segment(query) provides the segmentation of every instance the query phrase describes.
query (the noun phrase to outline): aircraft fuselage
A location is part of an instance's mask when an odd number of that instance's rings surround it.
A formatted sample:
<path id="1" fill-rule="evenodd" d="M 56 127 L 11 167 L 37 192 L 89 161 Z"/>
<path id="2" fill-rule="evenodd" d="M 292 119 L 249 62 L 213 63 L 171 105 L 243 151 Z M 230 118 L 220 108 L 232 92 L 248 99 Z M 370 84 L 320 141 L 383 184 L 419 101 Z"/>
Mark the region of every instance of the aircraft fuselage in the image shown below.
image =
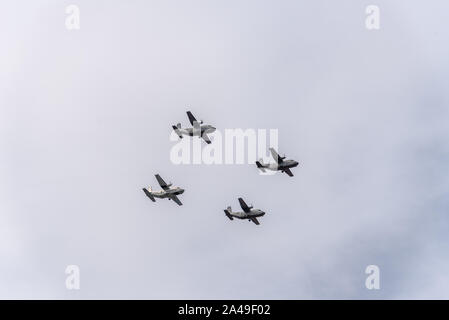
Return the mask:
<path id="1" fill-rule="evenodd" d="M 217 129 L 209 125 L 201 125 L 200 127 L 200 131 L 199 129 L 198 132 L 193 128 L 179 128 L 178 131 L 183 135 L 189 136 L 193 136 L 196 135 L 201 136 L 206 133 L 211 133 L 215 131 Z"/>
<path id="2" fill-rule="evenodd" d="M 274 171 L 284 171 L 284 170 L 298 166 L 299 163 L 297 161 L 293 160 L 285 160 L 280 163 L 276 163 L 262 164 L 262 166 L 265 170 L 266 169 Z"/>
<path id="3" fill-rule="evenodd" d="M 170 196 L 175 195 L 179 195 L 184 193 L 184 189 L 177 187 L 173 188 L 171 188 L 167 190 L 155 191 L 150 191 L 151 195 L 155 196 L 154 197 L 163 199 L 164 198 L 170 198 Z"/>
<path id="4" fill-rule="evenodd" d="M 240 219 L 249 219 L 264 216 L 265 214 L 266 213 L 259 209 L 252 209 L 248 212 L 233 212 L 229 210 L 227 210 L 229 214 L 233 217 Z"/>

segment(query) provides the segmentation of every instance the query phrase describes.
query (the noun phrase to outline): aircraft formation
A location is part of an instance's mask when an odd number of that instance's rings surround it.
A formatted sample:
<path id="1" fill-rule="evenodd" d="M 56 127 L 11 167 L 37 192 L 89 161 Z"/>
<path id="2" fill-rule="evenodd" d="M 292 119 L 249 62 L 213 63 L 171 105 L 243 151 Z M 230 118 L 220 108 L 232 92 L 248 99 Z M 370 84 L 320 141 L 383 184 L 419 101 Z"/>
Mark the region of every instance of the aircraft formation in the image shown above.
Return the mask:
<path id="1" fill-rule="evenodd" d="M 181 139 L 185 136 L 197 136 L 202 139 L 208 144 L 212 143 L 207 134 L 213 132 L 217 129 L 211 125 L 203 124 L 203 120 L 197 121 L 196 119 L 190 111 L 187 111 L 187 116 L 192 127 L 182 128 L 180 122 L 176 126 L 172 125 L 173 130 L 179 137 Z M 158 173 L 155 177 L 162 190 L 158 191 L 155 191 L 150 187 L 142 189 L 146 196 L 151 199 L 151 201 L 156 202 L 156 198 L 173 200 L 177 204 L 181 207 L 182 203 L 177 196 L 183 194 L 185 190 L 179 187 L 172 186 L 171 182 L 167 184 Z M 275 171 L 279 171 L 293 177 L 291 169 L 300 165 L 297 161 L 290 159 L 286 159 L 285 155 L 281 157 L 273 147 L 269 149 L 274 160 L 274 163 L 270 163 L 264 164 L 262 160 L 256 161 L 257 168 L 264 172 L 267 170 Z M 245 220 L 245 219 L 258 225 L 260 224 L 257 218 L 264 216 L 265 212 L 259 209 L 253 209 L 253 206 L 248 206 L 241 197 L 238 199 L 240 206 L 243 211 L 239 212 L 233 212 L 231 206 L 228 206 L 224 211 L 225 215 L 231 220 L 235 218 Z"/>

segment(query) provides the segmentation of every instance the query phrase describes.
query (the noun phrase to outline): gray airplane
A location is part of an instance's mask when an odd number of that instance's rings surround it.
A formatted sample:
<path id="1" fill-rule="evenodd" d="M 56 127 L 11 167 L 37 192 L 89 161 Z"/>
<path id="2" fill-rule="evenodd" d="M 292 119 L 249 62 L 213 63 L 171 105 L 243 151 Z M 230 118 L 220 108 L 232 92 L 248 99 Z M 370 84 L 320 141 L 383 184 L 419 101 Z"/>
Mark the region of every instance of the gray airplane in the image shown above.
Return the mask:
<path id="1" fill-rule="evenodd" d="M 286 172 L 291 178 L 293 174 L 290 169 L 291 168 L 298 166 L 298 162 L 294 160 L 285 160 L 285 154 L 283 157 L 279 156 L 277 152 L 273 148 L 268 149 L 270 150 L 272 156 L 276 162 L 276 163 L 263 164 L 262 159 L 256 162 L 257 167 L 263 172 L 266 170 Z"/>
<path id="2" fill-rule="evenodd" d="M 205 142 L 209 144 L 212 142 L 207 135 L 207 133 L 212 133 L 217 129 L 210 125 L 203 125 L 203 121 L 201 120 L 198 122 L 191 112 L 187 111 L 188 118 L 192 126 L 191 128 L 181 128 L 181 124 L 179 123 L 175 126 L 174 124 L 172 127 L 173 129 L 179 137 L 179 138 L 183 138 L 183 135 L 192 136 L 197 136 L 204 139 Z"/>
<path id="3" fill-rule="evenodd" d="M 174 200 L 172 201 L 176 202 L 180 207 L 182 204 L 177 195 L 184 193 L 184 189 L 183 189 L 179 187 L 172 187 L 172 183 L 167 184 L 160 176 L 161 175 L 157 174 L 155 176 L 159 184 L 162 188 L 164 190 L 158 191 L 152 191 L 151 187 L 148 188 L 148 190 L 144 188 L 142 189 L 146 195 L 148 197 L 154 202 L 155 202 L 155 198 L 167 198 L 170 200 Z"/>
<path id="4" fill-rule="evenodd" d="M 262 217 L 266 213 L 259 209 L 253 209 L 253 206 L 248 206 L 244 201 L 242 198 L 238 198 L 241 207 L 243 211 L 244 212 L 232 212 L 232 209 L 229 205 L 224 211 L 227 217 L 231 220 L 233 220 L 233 218 L 244 219 L 248 219 L 248 221 L 251 221 L 258 225 L 260 224 L 256 217 Z"/>

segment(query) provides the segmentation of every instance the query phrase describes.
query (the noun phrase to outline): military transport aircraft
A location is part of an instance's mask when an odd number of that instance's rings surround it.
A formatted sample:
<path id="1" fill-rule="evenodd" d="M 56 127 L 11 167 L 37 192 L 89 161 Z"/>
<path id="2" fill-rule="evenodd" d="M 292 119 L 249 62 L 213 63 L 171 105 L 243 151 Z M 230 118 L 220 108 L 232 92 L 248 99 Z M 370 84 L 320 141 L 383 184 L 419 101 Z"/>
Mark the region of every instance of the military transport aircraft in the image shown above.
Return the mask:
<path id="1" fill-rule="evenodd" d="M 163 190 L 159 191 L 152 191 L 151 187 L 148 188 L 148 190 L 144 188 L 142 189 L 146 195 L 148 197 L 154 202 L 155 202 L 155 198 L 167 198 L 170 200 L 172 200 L 181 206 L 182 204 L 177 195 L 184 193 L 184 189 L 183 189 L 179 187 L 172 187 L 172 183 L 167 184 L 160 176 L 161 175 L 157 174 L 155 176 L 160 186 L 161 186 Z"/>
<path id="2" fill-rule="evenodd" d="M 253 209 L 253 206 L 248 206 L 244 201 L 242 198 L 238 198 L 240 205 L 243 210 L 243 212 L 232 212 L 232 209 L 229 205 L 224 211 L 227 217 L 231 220 L 233 220 L 233 218 L 244 219 L 248 219 L 248 221 L 251 221 L 258 225 L 260 224 L 256 217 L 262 217 L 266 213 L 259 209 Z"/>
<path id="3" fill-rule="evenodd" d="M 263 172 L 265 172 L 265 168 L 266 169 L 273 171 L 279 171 L 287 173 L 290 177 L 294 176 L 290 169 L 291 168 L 298 166 L 298 162 L 294 160 L 283 160 L 286 158 L 285 155 L 282 157 L 278 155 L 274 148 L 270 148 L 269 150 L 270 150 L 272 156 L 276 162 L 276 163 L 263 164 L 262 159 L 256 162 L 257 167 Z"/>
<path id="4" fill-rule="evenodd" d="M 172 127 L 173 129 L 179 137 L 179 138 L 183 138 L 183 135 L 192 136 L 197 136 L 203 138 L 206 143 L 211 144 L 211 141 L 207 135 L 207 133 L 215 132 L 216 128 L 210 125 L 203 125 L 203 121 L 201 120 L 198 122 L 191 112 L 187 111 L 188 118 L 192 126 L 191 128 L 181 128 L 181 124 L 179 123 L 175 126 L 174 124 Z"/>

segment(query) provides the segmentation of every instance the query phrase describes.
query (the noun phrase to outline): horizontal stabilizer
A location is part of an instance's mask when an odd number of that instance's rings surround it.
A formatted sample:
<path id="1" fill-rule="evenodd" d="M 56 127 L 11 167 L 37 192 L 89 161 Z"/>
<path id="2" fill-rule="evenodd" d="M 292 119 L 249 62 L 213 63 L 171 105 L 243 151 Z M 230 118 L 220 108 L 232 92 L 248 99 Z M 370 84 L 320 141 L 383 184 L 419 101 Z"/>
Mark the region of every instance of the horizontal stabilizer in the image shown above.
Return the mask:
<path id="1" fill-rule="evenodd" d="M 262 162 L 256 161 L 256 164 L 259 169 L 263 172 L 266 172 L 265 169 L 261 163 Z"/>
<path id="2" fill-rule="evenodd" d="M 147 189 L 143 188 L 142 190 L 143 190 L 146 196 L 150 198 L 153 202 L 155 202 L 155 198 L 154 197 Z"/>
<path id="3" fill-rule="evenodd" d="M 175 132 L 178 136 L 178 137 L 182 139 L 183 137 L 178 127 L 174 125 L 172 127 Z"/>
<path id="4" fill-rule="evenodd" d="M 231 210 L 228 209 L 224 210 L 224 211 L 227 217 L 231 220 L 233 220 L 233 218 L 231 214 L 230 215 L 230 211 Z"/>

